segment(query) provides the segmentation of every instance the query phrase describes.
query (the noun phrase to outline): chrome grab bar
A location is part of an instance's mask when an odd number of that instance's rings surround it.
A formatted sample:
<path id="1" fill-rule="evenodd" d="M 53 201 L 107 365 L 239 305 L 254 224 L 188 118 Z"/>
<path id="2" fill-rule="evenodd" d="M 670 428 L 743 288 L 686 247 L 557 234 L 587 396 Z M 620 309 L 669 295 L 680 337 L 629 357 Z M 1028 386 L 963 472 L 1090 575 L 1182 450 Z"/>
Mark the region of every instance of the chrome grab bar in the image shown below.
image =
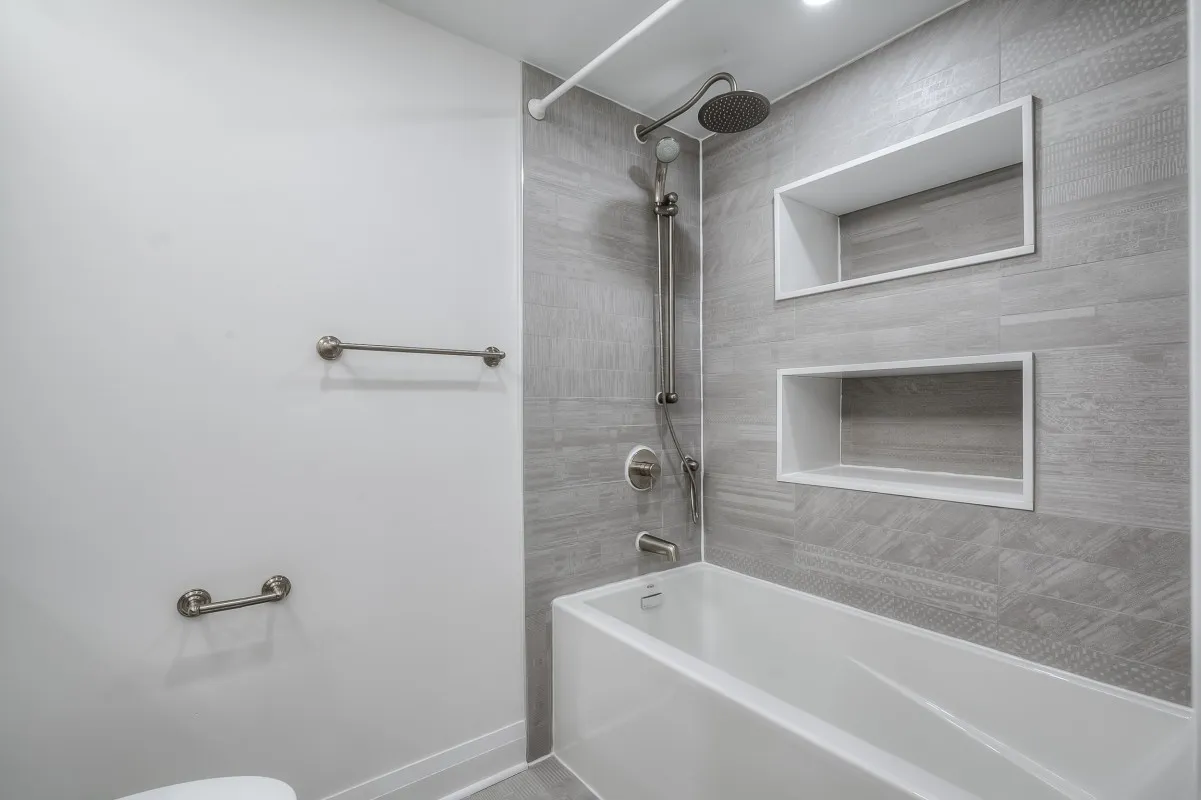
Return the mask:
<path id="1" fill-rule="evenodd" d="M 352 350 L 440 355 L 478 357 L 482 358 L 487 366 L 496 367 L 506 356 L 506 352 L 494 347 L 489 347 L 482 351 L 379 345 L 351 343 L 346 343 L 333 336 L 323 336 L 317 340 L 316 346 L 317 352 L 323 359 L 332 361 L 338 359 L 344 350 Z"/>
<path id="2" fill-rule="evenodd" d="M 214 602 L 209 592 L 202 589 L 193 589 L 180 596 L 177 602 L 177 610 L 182 616 L 192 618 L 205 614 L 271 602 L 279 602 L 291 592 L 291 581 L 286 577 L 279 574 L 270 578 L 262 585 L 261 594 L 224 601 Z"/>

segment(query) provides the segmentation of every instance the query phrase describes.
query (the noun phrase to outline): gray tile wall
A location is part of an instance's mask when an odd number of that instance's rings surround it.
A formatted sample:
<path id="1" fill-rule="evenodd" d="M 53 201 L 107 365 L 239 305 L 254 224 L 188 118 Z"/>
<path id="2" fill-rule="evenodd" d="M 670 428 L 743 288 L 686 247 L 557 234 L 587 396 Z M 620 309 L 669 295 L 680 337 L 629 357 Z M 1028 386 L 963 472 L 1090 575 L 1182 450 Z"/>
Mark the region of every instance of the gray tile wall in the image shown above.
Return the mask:
<path id="1" fill-rule="evenodd" d="M 841 278 L 847 280 L 1023 245 L 1022 165 L 1018 164 L 840 216 Z"/>
<path id="2" fill-rule="evenodd" d="M 527 709 L 530 760 L 546 755 L 551 746 L 551 692 L 550 602 L 554 597 L 663 568 L 663 561 L 634 551 L 636 532 L 647 530 L 681 544 L 683 564 L 700 558 L 700 528 L 691 523 L 686 489 L 654 402 L 656 238 L 650 191 L 655 168 L 652 142 L 641 146 L 633 137 L 634 124 L 650 121 L 594 94 L 575 88 L 551 107 L 544 122 L 524 117 L 524 440 Z M 699 229 L 700 225 L 699 142 L 675 133 L 684 150 L 669 170 L 668 187 L 680 195 L 677 222 L 677 389 L 682 398 L 673 415 L 683 445 L 700 458 Z M 647 493 L 635 493 L 623 480 L 626 454 L 638 443 L 658 450 L 666 473 L 659 486 Z M 559 81 L 527 65 L 523 69 L 524 99 L 545 96 Z"/>
<path id="3" fill-rule="evenodd" d="M 1177 703 L 1189 698 L 1186 304 L 1185 0 L 974 0 L 777 104 L 765 125 L 741 135 L 716 137 L 704 142 L 706 558 L 716 563 Z M 1037 255 L 786 301 L 773 300 L 771 191 L 774 187 L 1028 93 L 1037 96 Z M 1037 407 L 1036 512 L 1024 512 L 777 483 L 775 479 L 775 368 L 1001 352 L 1035 350 Z"/>
<path id="4" fill-rule="evenodd" d="M 841 455 L 843 464 L 900 468 L 1013 478 L 1022 478 L 1023 423 L 1021 371 L 1007 371 L 842 379 L 842 406 Z"/>

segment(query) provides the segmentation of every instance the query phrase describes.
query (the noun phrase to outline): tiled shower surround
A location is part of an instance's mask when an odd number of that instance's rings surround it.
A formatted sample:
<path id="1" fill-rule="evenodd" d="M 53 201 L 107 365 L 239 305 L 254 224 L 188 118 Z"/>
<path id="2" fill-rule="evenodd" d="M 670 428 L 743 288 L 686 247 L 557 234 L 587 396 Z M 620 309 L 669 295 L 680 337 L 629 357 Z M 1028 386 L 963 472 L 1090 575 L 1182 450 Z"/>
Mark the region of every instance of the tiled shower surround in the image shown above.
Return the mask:
<path id="1" fill-rule="evenodd" d="M 675 135 L 684 150 L 670 168 L 667 188 L 680 194 L 676 241 L 677 285 L 677 390 L 682 398 L 672 415 L 685 449 L 700 459 L 699 205 L 699 142 L 668 130 L 659 131 L 645 146 L 633 139 L 634 125 L 651 121 L 588 92 L 575 88 L 552 106 L 541 123 L 524 114 L 524 437 L 527 711 L 530 760 L 550 751 L 551 693 L 550 601 L 556 596 L 664 568 L 662 559 L 635 551 L 635 534 L 645 529 L 681 545 L 681 564 L 700 559 L 700 529 L 690 521 L 687 491 L 654 400 L 655 388 L 656 229 L 652 210 L 653 146 L 659 135 Z M 658 450 L 666 474 L 657 487 L 646 493 L 634 492 L 624 481 L 623 470 L 627 452 L 640 443 Z M 523 68 L 524 99 L 545 96 L 559 81 L 528 65 Z"/>
<path id="2" fill-rule="evenodd" d="M 1184 704 L 1189 699 L 1189 638 L 1187 381 L 1186 24 L 1184 0 L 974 0 L 775 104 L 766 124 L 743 134 L 704 140 L 704 304 L 705 558 L 713 563 L 1107 682 Z M 1025 95 L 1036 96 L 1038 253 L 1031 256 L 783 301 L 773 300 L 772 188 Z M 782 368 L 1034 350 L 1036 382 L 1036 511 L 1029 512 L 780 483 L 775 480 L 775 369 Z M 894 252 L 900 265 L 922 246 L 933 252 L 987 226 L 978 194 L 955 197 L 917 197 L 855 221 L 856 254 L 871 253 L 873 272 Z M 868 400 L 883 403 L 884 382 Z"/>

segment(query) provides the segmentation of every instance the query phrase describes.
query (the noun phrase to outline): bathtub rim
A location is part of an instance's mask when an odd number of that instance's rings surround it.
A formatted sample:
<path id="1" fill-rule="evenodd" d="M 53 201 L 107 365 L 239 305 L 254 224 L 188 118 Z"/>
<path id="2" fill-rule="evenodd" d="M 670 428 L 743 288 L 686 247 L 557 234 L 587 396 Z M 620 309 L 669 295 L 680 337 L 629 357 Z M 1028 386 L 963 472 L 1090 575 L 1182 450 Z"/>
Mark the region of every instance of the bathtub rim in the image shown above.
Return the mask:
<path id="1" fill-rule="evenodd" d="M 1054 667 L 1041 664 L 996 649 L 857 608 L 707 562 L 695 562 L 676 568 L 670 568 L 560 596 L 552 600 L 552 608 L 560 607 L 569 610 L 579 609 L 611 620 L 633 634 L 637 634 L 703 664 L 710 665 L 617 619 L 589 605 L 587 601 L 639 585 L 657 577 L 709 572 L 729 575 L 755 583 L 771 591 L 788 596 L 796 596 L 834 611 L 848 614 L 870 622 L 879 623 L 903 632 L 911 633 L 1013 666 L 1042 673 L 1056 679 L 1079 685 L 1170 714 L 1184 721 L 1194 719 L 1193 707 L 1147 695 Z M 717 670 L 733 679 L 738 680 L 728 673 Z"/>
<path id="2" fill-rule="evenodd" d="M 588 599 L 644 583 L 661 571 L 556 598 L 552 604 L 552 612 L 563 612 L 596 629 L 658 663 L 680 673 L 685 678 L 763 717 L 769 722 L 914 800 L 981 800 L 977 796 L 816 716 L 754 685 L 646 633 L 586 603 Z M 552 714 L 554 754 L 571 770 L 571 758 L 558 749 L 558 723 Z M 698 562 L 669 572 L 703 572 L 706 566 L 734 574 L 738 573 Z M 557 658 L 553 670 L 560 668 Z"/>

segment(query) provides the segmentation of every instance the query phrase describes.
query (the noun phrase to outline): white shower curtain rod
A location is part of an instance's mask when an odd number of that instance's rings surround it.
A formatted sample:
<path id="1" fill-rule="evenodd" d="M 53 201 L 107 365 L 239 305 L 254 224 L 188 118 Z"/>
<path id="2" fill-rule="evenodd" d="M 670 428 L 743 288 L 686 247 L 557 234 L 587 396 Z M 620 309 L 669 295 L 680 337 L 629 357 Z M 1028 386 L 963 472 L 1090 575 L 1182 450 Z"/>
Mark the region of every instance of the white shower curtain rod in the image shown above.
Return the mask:
<path id="1" fill-rule="evenodd" d="M 545 118 L 547 108 L 569 90 L 575 86 L 596 68 L 631 41 L 635 39 L 651 27 L 661 18 L 686 0 L 668 0 L 664 4 L 651 14 L 635 27 L 574 74 L 544 98 L 530 100 L 527 105 L 530 115 L 538 121 Z"/>

